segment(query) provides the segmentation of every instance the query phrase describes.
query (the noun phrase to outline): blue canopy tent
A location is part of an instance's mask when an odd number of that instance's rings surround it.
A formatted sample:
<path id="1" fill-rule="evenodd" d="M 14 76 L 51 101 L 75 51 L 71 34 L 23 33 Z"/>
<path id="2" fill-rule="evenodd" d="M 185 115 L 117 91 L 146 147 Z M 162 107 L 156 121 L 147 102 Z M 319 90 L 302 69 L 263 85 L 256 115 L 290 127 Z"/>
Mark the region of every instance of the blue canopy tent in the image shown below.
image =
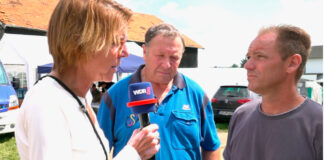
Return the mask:
<path id="1" fill-rule="evenodd" d="M 142 64 L 144 64 L 144 62 L 143 57 L 140 57 L 133 54 L 130 54 L 129 56 L 125 58 L 121 58 L 121 61 L 120 66 L 117 67 L 117 73 L 130 73 L 135 72 L 138 67 Z"/>
<path id="2" fill-rule="evenodd" d="M 117 68 L 117 73 L 131 73 L 135 71 L 141 64 L 145 64 L 144 63 L 143 57 L 140 57 L 133 54 L 130 54 L 128 57 L 124 58 L 121 59 L 120 67 L 119 65 Z M 37 67 L 37 73 L 38 79 L 40 76 L 40 74 L 45 74 L 51 72 L 52 66 L 53 68 L 53 63 L 48 63 L 50 64 L 45 64 Z"/>
<path id="3" fill-rule="evenodd" d="M 53 65 L 53 63 L 47 63 L 49 64 L 45 64 L 43 65 L 37 66 L 37 71 L 36 80 L 38 80 L 41 76 L 42 74 L 46 74 L 51 72 Z"/>
<path id="4" fill-rule="evenodd" d="M 37 72 L 38 74 L 47 73 L 51 72 L 52 66 L 53 68 L 53 63 L 47 63 L 49 64 L 42 65 L 37 67 Z"/>

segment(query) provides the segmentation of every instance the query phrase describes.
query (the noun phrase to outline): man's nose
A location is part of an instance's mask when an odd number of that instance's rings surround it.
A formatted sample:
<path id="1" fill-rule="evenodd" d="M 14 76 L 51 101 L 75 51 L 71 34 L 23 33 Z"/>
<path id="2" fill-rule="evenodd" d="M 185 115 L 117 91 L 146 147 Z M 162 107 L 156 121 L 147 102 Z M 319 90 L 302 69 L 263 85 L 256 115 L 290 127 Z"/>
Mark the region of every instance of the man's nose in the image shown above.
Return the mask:
<path id="1" fill-rule="evenodd" d="M 245 62 L 244 67 L 246 70 L 250 70 L 254 68 L 254 65 L 251 59 L 247 59 L 246 64 Z"/>
<path id="2" fill-rule="evenodd" d="M 166 68 L 170 68 L 171 67 L 171 63 L 169 58 L 164 58 L 162 64 L 163 62 L 163 67 Z"/>

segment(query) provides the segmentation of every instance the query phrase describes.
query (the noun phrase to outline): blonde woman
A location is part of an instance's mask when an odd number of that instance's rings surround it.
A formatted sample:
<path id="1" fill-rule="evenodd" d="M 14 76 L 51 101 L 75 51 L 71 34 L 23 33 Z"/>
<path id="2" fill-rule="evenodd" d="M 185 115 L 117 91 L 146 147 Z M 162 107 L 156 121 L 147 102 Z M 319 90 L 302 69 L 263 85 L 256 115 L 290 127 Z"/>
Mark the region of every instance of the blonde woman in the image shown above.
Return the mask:
<path id="1" fill-rule="evenodd" d="M 128 56 L 128 53 L 124 45 L 127 39 L 127 24 L 132 14 L 132 12 L 111 0 L 60 0 L 57 5 L 50 19 L 48 31 L 48 41 L 50 53 L 52 54 L 54 61 L 53 69 L 49 76 L 43 78 L 32 88 L 28 92 L 21 107 L 15 133 L 18 151 L 21 159 L 32 160 L 40 160 L 53 159 L 58 160 L 65 159 L 69 160 L 78 159 L 92 160 L 97 159 L 108 159 L 110 150 L 108 142 L 99 126 L 95 115 L 90 106 L 91 98 L 90 88 L 95 81 L 111 81 L 116 69 L 120 62 L 120 58 Z M 148 159 L 160 149 L 159 140 L 158 126 L 154 124 L 140 130 L 135 130 L 127 146 L 114 158 L 119 159 Z"/>

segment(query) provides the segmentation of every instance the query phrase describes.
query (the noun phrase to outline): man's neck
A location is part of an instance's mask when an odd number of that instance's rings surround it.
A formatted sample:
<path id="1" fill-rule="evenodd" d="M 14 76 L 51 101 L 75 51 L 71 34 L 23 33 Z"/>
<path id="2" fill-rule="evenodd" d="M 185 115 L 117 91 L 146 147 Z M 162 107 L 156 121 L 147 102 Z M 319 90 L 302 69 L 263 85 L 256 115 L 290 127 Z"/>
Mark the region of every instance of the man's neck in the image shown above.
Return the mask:
<path id="1" fill-rule="evenodd" d="M 153 81 L 152 81 L 148 78 L 146 77 L 145 73 L 145 69 L 146 68 L 142 69 L 141 74 L 141 80 L 144 82 L 150 82 L 152 85 L 153 90 L 154 94 L 157 98 L 159 103 L 163 102 L 162 101 L 167 95 L 172 87 L 173 83 L 174 80 L 172 79 L 169 83 L 165 84 L 157 83 Z"/>
<path id="2" fill-rule="evenodd" d="M 285 90 L 281 89 L 280 91 L 272 92 L 274 94 L 268 94 L 262 95 L 262 101 L 261 108 L 264 113 L 272 115 L 284 113 L 294 109 L 304 102 L 305 98 L 299 94 L 296 88 L 296 87 L 291 88 L 287 87 Z"/>
<path id="3" fill-rule="evenodd" d="M 170 83 L 169 81 L 169 84 L 166 85 L 162 84 L 155 83 L 153 82 L 154 83 L 151 82 L 155 96 L 157 97 L 159 103 L 163 102 L 162 101 L 167 95 L 172 87 L 173 81 L 173 79 Z"/>

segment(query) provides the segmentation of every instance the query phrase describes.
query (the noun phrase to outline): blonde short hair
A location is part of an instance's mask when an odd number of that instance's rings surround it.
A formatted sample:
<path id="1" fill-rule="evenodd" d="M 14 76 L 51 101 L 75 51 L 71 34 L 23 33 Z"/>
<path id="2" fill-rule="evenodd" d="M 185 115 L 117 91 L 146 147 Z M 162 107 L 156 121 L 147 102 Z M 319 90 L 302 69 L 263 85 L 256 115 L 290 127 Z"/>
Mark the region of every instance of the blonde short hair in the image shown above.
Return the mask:
<path id="1" fill-rule="evenodd" d="M 106 47 L 109 49 L 112 45 L 119 45 L 120 41 L 119 37 L 122 30 L 127 24 L 132 15 L 130 10 L 111 0 L 60 0 L 53 12 L 50 20 L 47 34 L 48 38 L 49 50 L 53 57 L 54 61 L 53 69 L 55 69 L 60 73 L 62 73 L 66 67 L 72 66 L 78 63 L 83 59 L 86 59 L 90 55 L 96 53 Z"/>
<path id="2" fill-rule="evenodd" d="M 309 34 L 304 30 L 298 27 L 290 25 L 273 25 L 275 26 L 271 26 L 263 28 L 259 31 L 259 35 L 261 35 L 269 32 L 273 32 L 277 33 L 276 46 L 278 50 L 281 55 L 282 60 L 284 60 L 294 54 L 299 54 L 302 58 L 302 62 L 299 67 L 297 71 L 296 76 L 295 78 L 296 82 L 300 79 L 304 71 L 304 70 L 306 63 L 311 51 L 311 39 Z"/>

